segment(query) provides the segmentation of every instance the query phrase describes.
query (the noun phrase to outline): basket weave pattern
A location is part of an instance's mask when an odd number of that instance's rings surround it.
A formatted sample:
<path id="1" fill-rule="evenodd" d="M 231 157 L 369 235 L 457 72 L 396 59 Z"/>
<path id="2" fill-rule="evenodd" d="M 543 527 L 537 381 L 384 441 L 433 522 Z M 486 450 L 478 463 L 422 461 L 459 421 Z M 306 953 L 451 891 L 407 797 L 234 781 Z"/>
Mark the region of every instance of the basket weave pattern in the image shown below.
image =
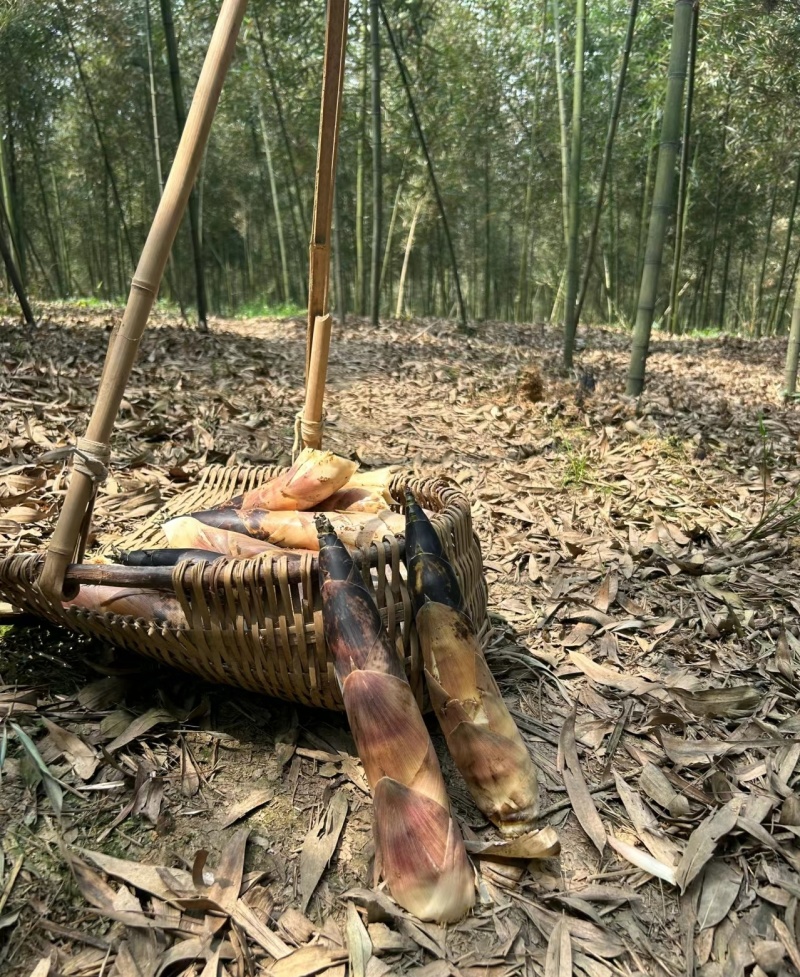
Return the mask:
<path id="1" fill-rule="evenodd" d="M 213 565 L 210 583 L 207 563 L 179 564 L 172 574 L 173 591 L 183 609 L 189 627 L 179 628 L 100 611 L 63 607 L 48 600 L 35 585 L 43 558 L 35 554 L 16 555 L 0 561 L 0 593 L 15 606 L 59 624 L 102 639 L 218 683 L 225 683 L 307 705 L 341 710 L 343 706 L 331 658 L 324 641 L 316 555 L 309 553 L 290 569 L 288 557 L 265 556 L 248 560 L 217 560 Z M 423 505 L 435 513 L 433 521 L 465 596 L 466 606 L 484 645 L 489 634 L 481 551 L 473 530 L 469 503 L 464 494 L 443 481 L 416 479 L 400 474 L 391 487 L 395 498 L 408 485 Z M 382 544 L 363 551 L 363 580 L 375 598 L 389 634 L 404 659 L 411 684 L 420 703 L 423 695 L 422 664 L 409 596 L 401 567 L 402 541 L 390 536 Z M 197 484 L 174 497 L 153 517 L 114 545 L 126 550 L 164 546 L 160 525 L 169 518 L 216 505 L 256 487 L 283 470 L 278 468 L 212 466 L 204 470 Z"/>

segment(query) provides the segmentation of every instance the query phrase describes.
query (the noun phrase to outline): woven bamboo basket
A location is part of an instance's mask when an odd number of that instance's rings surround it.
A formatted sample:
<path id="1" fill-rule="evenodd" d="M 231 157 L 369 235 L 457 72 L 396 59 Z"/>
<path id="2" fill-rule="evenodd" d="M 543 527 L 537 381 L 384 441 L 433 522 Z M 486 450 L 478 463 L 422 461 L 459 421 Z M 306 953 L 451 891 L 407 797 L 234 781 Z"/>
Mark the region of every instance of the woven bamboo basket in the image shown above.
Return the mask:
<path id="1" fill-rule="evenodd" d="M 179 628 L 93 610 L 66 608 L 43 594 L 35 584 L 43 559 L 37 554 L 16 555 L 0 561 L 0 591 L 11 604 L 53 622 L 215 681 L 308 705 L 342 710 L 343 704 L 323 635 L 316 553 L 299 558 L 265 556 L 254 560 L 221 559 L 212 563 L 183 563 L 171 570 L 170 589 L 182 606 L 189 627 Z M 484 642 L 489 632 L 480 546 L 473 532 L 469 502 L 462 493 L 441 480 L 420 480 L 397 474 L 391 491 L 396 495 L 408 484 L 424 505 L 435 513 L 434 524 L 457 574 L 471 616 Z M 407 673 L 420 703 L 423 694 L 422 667 L 402 563 L 403 539 L 392 537 L 357 553 L 365 582 L 376 599 L 389 634 L 406 663 Z M 222 502 L 232 496 L 257 486 L 282 469 L 213 466 L 204 470 L 197 484 L 174 497 L 152 519 L 115 545 L 125 549 L 163 546 L 160 525 L 163 520 Z"/>
<path id="2" fill-rule="evenodd" d="M 14 606 L 80 632 L 93 635 L 205 678 L 313 706 L 341 709 L 343 705 L 323 634 L 317 558 L 312 554 L 182 563 L 173 568 L 126 568 L 82 563 L 96 492 L 107 473 L 112 429 L 146 324 L 197 172 L 246 6 L 246 0 L 224 0 L 170 174 L 134 277 L 124 316 L 112 334 L 94 408 L 84 438 L 78 438 L 68 490 L 46 554 L 18 554 L 0 561 L 0 594 Z M 323 405 L 332 322 L 327 310 L 332 212 L 347 37 L 348 0 L 328 0 L 320 123 L 311 239 L 304 405 L 297 418 L 297 446 L 321 447 L 323 428 Z M 460 582 L 468 612 L 484 645 L 489 632 L 480 546 L 473 532 L 468 498 L 443 480 L 422 480 L 398 473 L 391 490 L 398 502 L 403 488 L 409 485 L 421 503 L 434 513 L 433 521 Z M 402 538 L 390 537 L 355 554 L 366 584 L 375 597 L 389 634 L 403 659 L 418 701 L 423 701 L 422 667 L 404 574 Z M 123 550 L 164 546 L 160 526 L 166 519 L 216 505 L 263 483 L 282 469 L 214 466 L 204 470 L 196 484 L 182 491 L 140 528 L 115 543 Z M 64 605 L 64 599 L 82 583 L 158 589 L 175 596 L 183 610 L 186 624 L 171 625 Z"/>

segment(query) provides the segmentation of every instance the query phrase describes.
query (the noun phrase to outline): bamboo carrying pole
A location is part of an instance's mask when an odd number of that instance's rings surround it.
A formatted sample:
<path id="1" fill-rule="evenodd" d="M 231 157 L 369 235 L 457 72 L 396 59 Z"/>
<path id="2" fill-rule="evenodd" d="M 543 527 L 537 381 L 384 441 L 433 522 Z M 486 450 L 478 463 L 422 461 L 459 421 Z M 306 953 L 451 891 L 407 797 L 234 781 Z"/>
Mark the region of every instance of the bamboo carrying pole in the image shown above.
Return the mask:
<path id="1" fill-rule="evenodd" d="M 337 161 L 349 7 L 349 0 L 329 0 L 327 10 L 323 80 L 315 182 L 314 205 L 309 253 L 309 288 L 306 360 L 306 384 L 308 389 L 316 324 L 326 315 L 327 309 L 330 262 L 332 211 Z M 319 399 L 319 417 L 307 419 L 321 422 L 322 403 Z"/>
<path id="2" fill-rule="evenodd" d="M 332 318 L 330 314 L 316 317 L 313 334 L 311 354 L 307 377 L 304 409 L 300 421 L 300 439 L 304 447 L 321 448 L 323 428 L 322 420 L 324 396 L 331 336 Z"/>
<path id="3" fill-rule="evenodd" d="M 232 59 L 247 0 L 223 0 L 215 30 L 211 40 L 176 156 L 136 271 L 122 322 L 112 333 L 95 405 L 84 438 L 79 440 L 69 487 L 38 583 L 43 593 L 58 598 L 64 597 L 65 570 L 75 554 L 80 551 L 79 536 L 98 484 L 104 475 L 109 455 L 109 441 L 125 387 L 137 355 L 138 347 L 159 288 L 169 254 L 198 171 L 226 73 Z"/>

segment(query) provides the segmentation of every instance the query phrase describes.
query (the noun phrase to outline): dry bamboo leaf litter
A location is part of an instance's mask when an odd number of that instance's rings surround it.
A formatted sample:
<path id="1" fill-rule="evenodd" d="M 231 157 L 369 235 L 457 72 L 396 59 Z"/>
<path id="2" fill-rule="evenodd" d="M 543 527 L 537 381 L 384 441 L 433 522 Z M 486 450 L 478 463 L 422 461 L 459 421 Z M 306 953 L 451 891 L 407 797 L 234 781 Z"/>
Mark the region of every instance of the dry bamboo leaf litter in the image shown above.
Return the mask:
<path id="1" fill-rule="evenodd" d="M 798 788 L 793 724 L 800 583 L 791 493 L 797 488 L 799 412 L 779 401 L 781 342 L 764 340 L 755 358 L 748 342 L 734 348 L 727 340 L 653 340 L 651 385 L 638 404 L 619 397 L 627 337 L 595 329 L 580 362 L 598 380 L 594 394 L 578 399 L 576 383 L 557 374 L 559 336 L 546 328 L 533 349 L 524 328 L 489 322 L 467 346 L 447 322 L 429 323 L 426 331 L 390 322 L 368 334 L 356 319 L 339 332 L 333 348 L 326 445 L 372 466 L 395 463 L 454 479 L 470 495 L 486 561 L 495 636 L 488 657 L 543 774 L 545 828 L 556 827 L 562 846 L 558 885 L 564 887 L 576 972 L 606 974 L 572 927 L 575 920 L 596 926 L 581 910 L 593 873 L 635 884 L 646 938 L 613 902 L 602 920 L 632 969 L 681 971 L 683 962 L 676 890 L 650 881 L 628 814 L 608 774 L 617 773 L 648 807 L 663 838 L 684 849 L 701 824 L 740 795 L 745 802 L 735 828 L 720 837 L 686 895 L 699 886 L 694 938 L 697 967 L 730 966 L 732 961 L 754 960 L 767 972 L 790 964 L 794 916 L 789 915 L 797 858 L 790 797 Z M 175 880 L 199 847 L 222 852 L 224 818 L 253 791 L 274 789 L 275 799 L 241 818 L 254 831 L 247 850 L 265 876 L 252 892 L 265 891 L 281 911 L 296 904 L 297 866 L 309 815 L 324 798 L 346 790 L 351 808 L 332 862 L 323 873 L 307 910 L 314 925 L 347 916 L 338 894 L 370 881 L 369 798 L 351 785 L 362 775 L 357 758 L 336 746 L 327 762 L 302 755 L 320 718 L 301 714 L 297 754 L 284 764 L 275 751 L 285 707 L 237 696 L 246 718 L 216 689 L 208 718 L 178 723 L 196 704 L 184 677 L 158 675 L 172 702 L 162 701 L 141 662 L 113 662 L 81 639 L 38 632 L 26 643 L 17 626 L 0 640 L 0 706 L 28 735 L 54 778 L 91 798 L 92 819 L 69 790 L 63 796 L 62 832 L 89 850 L 142 786 L 141 803 L 157 782 L 163 796 L 153 824 L 144 803 L 106 836 L 109 852 L 167 868 Z M 97 537 L 107 540 L 156 509 L 209 461 L 286 462 L 299 390 L 303 324 L 216 322 L 209 338 L 185 331 L 160 312 L 144 344 L 114 440 L 113 474 L 97 502 Z M 103 315 L 55 311 L 34 338 L 14 325 L 5 330 L 0 485 L 3 551 L 39 549 L 63 495 L 69 446 L 85 424 L 106 340 Z M 12 944 L 35 920 L 23 903 L 37 888 L 44 917 L 110 945 L 79 959 L 89 977 L 112 965 L 126 941 L 124 923 L 84 922 L 81 894 L 64 915 L 55 864 L 45 872 L 20 830 L 24 818 L 40 835 L 52 808 L 22 777 L 29 760 L 9 729 L 0 784 L 0 808 L 15 811 L 0 887 L 20 850 L 26 853 L 3 910 L 21 914 L 6 930 Z M 442 939 L 391 912 L 381 921 L 407 948 L 386 957 L 397 974 L 438 959 L 468 971 L 472 951 L 502 972 L 514 970 L 514 954 L 479 924 Z M 609 839 L 603 865 L 569 814 L 571 805 L 555 766 L 555 744 L 574 704 L 577 762 Z M 546 894 L 549 860 L 496 893 L 504 915 L 523 928 L 534 972 L 543 972 L 547 942 L 517 893 Z M 258 962 L 292 951 L 242 896 L 231 919 Z M 101 762 L 88 782 L 47 746 L 44 718 L 88 745 Z M 124 896 L 112 880 L 113 912 L 153 928 L 147 896 Z M 163 953 L 192 938 L 194 921 L 162 899 L 159 919 L 172 919 Z M 68 965 L 88 949 L 39 927 L 40 940 Z M 110 752 L 104 749 L 151 709 L 169 716 Z M 535 366 L 545 387 L 535 404 L 518 395 L 517 376 Z M 457 814 L 493 842 L 450 771 Z M 186 794 L 182 737 L 196 763 L 200 787 Z M 753 878 L 734 892 L 743 857 Z M 27 977 L 40 957 L 32 956 L 21 975 Z M 761 895 L 782 892 L 782 906 Z"/>

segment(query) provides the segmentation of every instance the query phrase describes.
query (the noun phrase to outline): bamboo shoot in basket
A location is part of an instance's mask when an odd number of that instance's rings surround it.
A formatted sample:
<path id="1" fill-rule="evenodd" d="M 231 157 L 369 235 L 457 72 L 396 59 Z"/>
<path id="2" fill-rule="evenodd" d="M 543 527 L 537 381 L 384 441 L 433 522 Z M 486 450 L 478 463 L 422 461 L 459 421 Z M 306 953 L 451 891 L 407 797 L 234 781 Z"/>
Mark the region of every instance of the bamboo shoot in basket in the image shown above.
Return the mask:
<path id="1" fill-rule="evenodd" d="M 188 517 L 210 527 L 247 536 L 286 548 L 318 550 L 319 544 L 314 521 L 314 513 L 306 511 L 270 511 L 262 509 L 226 508 L 195 512 Z M 327 513 L 338 536 L 347 546 L 363 548 L 390 535 L 401 534 L 404 529 L 404 517 L 400 514 L 385 510 L 375 513 L 369 512 Z M 166 523 L 163 531 L 173 532 Z"/>
<path id="2" fill-rule="evenodd" d="M 66 609 L 72 607 L 120 615 L 167 625 L 173 628 L 186 627 L 187 623 L 182 607 L 176 598 L 160 591 L 142 590 L 101 585 L 83 585 L 76 598 L 63 604 Z"/>

